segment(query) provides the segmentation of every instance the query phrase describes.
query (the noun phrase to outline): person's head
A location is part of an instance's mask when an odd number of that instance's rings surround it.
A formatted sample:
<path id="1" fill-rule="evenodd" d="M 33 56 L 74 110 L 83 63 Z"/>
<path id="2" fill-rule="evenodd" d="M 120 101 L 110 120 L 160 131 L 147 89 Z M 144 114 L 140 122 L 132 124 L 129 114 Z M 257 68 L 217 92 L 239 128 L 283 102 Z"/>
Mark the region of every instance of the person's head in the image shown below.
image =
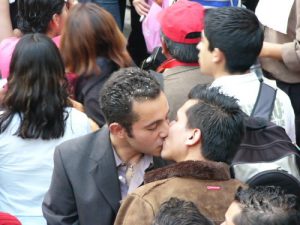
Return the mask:
<path id="1" fill-rule="evenodd" d="M 131 65 L 131 59 L 126 49 L 126 39 L 120 30 L 112 15 L 104 9 L 93 3 L 87 3 L 85 4 L 77 4 L 71 11 L 67 19 L 63 32 L 61 42 L 61 52 L 67 69 L 71 72 L 73 72 L 79 75 L 86 74 L 99 73 L 100 71 L 96 63 L 96 57 L 105 57 L 112 60 L 120 67 L 125 67 Z"/>
<path id="2" fill-rule="evenodd" d="M 205 16 L 205 26 L 201 41 L 197 47 L 200 51 L 199 56 L 200 70 L 205 74 L 216 76 L 220 73 L 242 74 L 248 71 L 250 67 L 254 64 L 262 48 L 264 36 L 262 27 L 254 13 L 244 8 L 234 7 L 225 7 L 223 8 L 215 8 L 207 10 Z"/>
<path id="3" fill-rule="evenodd" d="M 121 69 L 113 74 L 105 84 L 100 93 L 100 106 L 111 133 L 113 135 L 136 151 L 159 156 L 164 140 L 168 133 L 168 116 L 169 106 L 165 94 L 162 92 L 159 84 L 153 76 L 147 72 L 137 68 L 129 67 L 131 68 Z"/>
<path id="4" fill-rule="evenodd" d="M 171 198 L 167 201 L 161 204 L 160 208 L 156 215 L 152 224 L 153 225 L 207 225 L 213 225 L 213 223 L 203 215 L 201 213 L 193 202 L 189 201 L 181 200 L 177 198 L 173 197 L 174 198 Z"/>
<path id="5" fill-rule="evenodd" d="M 10 72 L 8 80 L 8 89 L 3 102 L 5 112 L 1 115 L 0 122 L 0 133 L 6 129 L 14 115 L 19 115 L 21 122 L 18 131 L 15 133 L 22 138 L 34 138 L 50 139 L 63 137 L 65 125 L 65 108 L 68 104 L 67 82 L 64 71 L 64 66 L 59 51 L 51 39 L 43 34 L 36 33 L 24 35 L 17 44 L 13 53 L 10 68 Z"/>
<path id="6" fill-rule="evenodd" d="M 169 54 L 171 57 L 183 62 L 197 62 L 198 58 L 198 51 L 196 47 L 201 37 L 201 33 L 203 29 L 204 23 L 204 9 L 201 4 L 195 2 L 184 0 L 180 0 L 164 10 L 160 16 L 160 20 L 162 36 L 162 44 L 164 53 L 168 58 Z"/>
<path id="7" fill-rule="evenodd" d="M 51 37 L 58 35 L 61 31 L 65 21 L 67 14 L 67 0 L 23 0 L 18 2 L 18 27 L 21 31 L 21 32 L 25 34 L 30 33 L 42 33 L 46 34 Z"/>
<path id="8" fill-rule="evenodd" d="M 166 159 L 173 160 L 177 162 L 188 160 L 207 160 L 220 162 L 224 162 L 230 164 L 232 159 L 237 151 L 242 139 L 244 131 L 244 115 L 237 103 L 237 100 L 232 97 L 227 96 L 220 93 L 218 88 L 210 88 L 205 85 L 197 85 L 189 92 L 189 100 L 177 111 L 177 119 L 171 122 L 168 136 L 165 140 L 161 156 Z"/>
<path id="9" fill-rule="evenodd" d="M 244 189 L 239 189 L 236 194 L 234 202 L 230 206 L 227 211 L 225 217 L 226 220 L 221 225 L 295 225 L 299 224 L 300 218 L 300 208 L 299 199 L 295 195 L 291 194 L 286 194 L 280 187 L 268 186 L 258 186 L 254 188 Z"/>

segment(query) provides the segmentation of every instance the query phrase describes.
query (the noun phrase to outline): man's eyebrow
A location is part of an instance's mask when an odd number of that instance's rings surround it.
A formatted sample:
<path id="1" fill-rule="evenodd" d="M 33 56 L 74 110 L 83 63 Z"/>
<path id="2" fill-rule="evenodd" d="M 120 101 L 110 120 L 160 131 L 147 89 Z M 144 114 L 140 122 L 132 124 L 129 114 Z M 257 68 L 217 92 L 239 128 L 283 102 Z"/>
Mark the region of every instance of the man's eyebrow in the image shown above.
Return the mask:
<path id="1" fill-rule="evenodd" d="M 155 125 L 153 124 L 159 123 L 163 121 L 164 121 L 164 119 L 161 119 L 154 121 L 146 125 L 145 126 L 145 127 L 149 127 Z M 170 109 L 169 109 L 166 115 L 166 119 L 167 119 L 170 112 Z"/>
<path id="2" fill-rule="evenodd" d="M 146 125 L 145 127 L 150 127 L 162 121 L 163 120 L 158 120 L 151 122 L 151 123 Z"/>

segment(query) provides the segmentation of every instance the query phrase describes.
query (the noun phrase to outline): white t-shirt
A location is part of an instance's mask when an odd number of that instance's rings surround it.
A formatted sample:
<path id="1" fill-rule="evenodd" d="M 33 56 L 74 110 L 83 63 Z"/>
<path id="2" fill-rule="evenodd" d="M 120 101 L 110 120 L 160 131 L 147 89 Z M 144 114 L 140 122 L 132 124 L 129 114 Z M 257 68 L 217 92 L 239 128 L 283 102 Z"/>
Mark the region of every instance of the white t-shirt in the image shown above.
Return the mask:
<path id="1" fill-rule="evenodd" d="M 9 126 L 0 136 L 0 211 L 7 212 L 15 216 L 21 221 L 23 225 L 46 225 L 46 222 L 42 215 L 41 205 L 45 194 L 49 187 L 51 179 L 53 167 L 53 155 L 55 147 L 64 141 L 84 135 L 91 131 L 89 120 L 85 114 L 73 108 L 67 108 L 69 115 L 66 121 L 66 127 L 64 136 L 60 138 L 48 140 L 36 139 L 22 139 L 14 134 L 19 126 L 20 120 L 19 116 L 15 115 Z"/>
<path id="2" fill-rule="evenodd" d="M 211 87 L 220 87 L 223 93 L 238 99 L 238 102 L 242 109 L 246 114 L 250 115 L 253 109 L 258 93 L 260 84 L 258 79 L 255 73 L 248 73 L 250 74 L 238 75 L 233 75 L 223 76 L 217 79 L 212 83 Z M 275 101 L 274 108 L 271 118 L 271 121 L 280 126 L 285 128 L 286 132 L 293 142 L 295 142 L 295 118 L 294 111 L 292 107 L 291 102 L 287 94 L 281 90 L 276 86 L 276 82 L 271 80 L 264 77 L 264 82 L 272 87 L 277 88 L 277 93 Z"/>

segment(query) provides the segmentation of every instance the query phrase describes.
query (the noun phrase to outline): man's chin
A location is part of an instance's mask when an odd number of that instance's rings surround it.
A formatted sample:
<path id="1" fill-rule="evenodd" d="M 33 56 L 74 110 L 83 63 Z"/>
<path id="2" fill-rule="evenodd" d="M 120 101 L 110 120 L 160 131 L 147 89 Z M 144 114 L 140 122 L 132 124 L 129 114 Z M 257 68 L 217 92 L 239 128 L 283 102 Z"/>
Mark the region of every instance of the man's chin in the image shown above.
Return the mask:
<path id="1" fill-rule="evenodd" d="M 161 158 L 162 158 L 166 160 L 173 160 L 169 158 L 171 157 L 167 157 L 169 156 L 165 153 L 167 153 L 165 146 L 164 146 L 161 151 L 161 155 L 160 153 Z"/>
<path id="2" fill-rule="evenodd" d="M 152 155 L 157 157 L 161 157 L 161 154 L 163 146 L 158 146 L 155 150 L 155 152 L 154 150 Z"/>

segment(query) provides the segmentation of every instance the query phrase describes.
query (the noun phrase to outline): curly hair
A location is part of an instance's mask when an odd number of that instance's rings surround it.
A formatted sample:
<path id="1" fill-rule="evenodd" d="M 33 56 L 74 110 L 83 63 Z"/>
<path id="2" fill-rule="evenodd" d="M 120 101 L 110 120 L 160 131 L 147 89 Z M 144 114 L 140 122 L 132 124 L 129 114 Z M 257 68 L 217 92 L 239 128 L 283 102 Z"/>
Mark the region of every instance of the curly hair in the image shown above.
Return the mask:
<path id="1" fill-rule="evenodd" d="M 241 213 L 233 219 L 235 225 L 295 225 L 299 224 L 300 218 L 300 209 L 299 200 L 296 196 L 292 194 L 288 194 L 283 190 L 279 187 L 271 186 L 258 186 L 253 188 L 245 189 L 240 188 L 237 192 L 235 196 L 235 201 L 240 204 L 241 209 Z"/>
<path id="2" fill-rule="evenodd" d="M 45 35 L 36 33 L 24 35 L 18 43 L 13 53 L 10 68 L 10 74 L 8 80 L 8 89 L 3 102 L 4 111 L 0 117 L 0 133 L 3 133 L 8 127 L 15 115 L 19 116 L 21 122 L 15 135 L 25 139 L 51 139 L 63 137 L 65 129 L 65 121 L 69 115 L 65 109 L 69 104 L 67 89 L 67 81 L 64 72 L 64 65 L 58 50 L 54 43 Z"/>
<path id="3" fill-rule="evenodd" d="M 121 69 L 116 72 L 115 71 L 105 84 L 100 93 L 100 101 L 101 109 L 108 124 L 116 122 L 122 125 L 126 130 L 129 136 L 131 136 L 132 126 L 133 122 L 137 121 L 138 119 L 137 115 L 133 111 L 133 101 L 143 102 L 142 101 L 154 99 L 158 98 L 161 93 L 161 88 L 159 84 L 155 78 L 149 73 L 138 68 L 130 67 Z"/>

